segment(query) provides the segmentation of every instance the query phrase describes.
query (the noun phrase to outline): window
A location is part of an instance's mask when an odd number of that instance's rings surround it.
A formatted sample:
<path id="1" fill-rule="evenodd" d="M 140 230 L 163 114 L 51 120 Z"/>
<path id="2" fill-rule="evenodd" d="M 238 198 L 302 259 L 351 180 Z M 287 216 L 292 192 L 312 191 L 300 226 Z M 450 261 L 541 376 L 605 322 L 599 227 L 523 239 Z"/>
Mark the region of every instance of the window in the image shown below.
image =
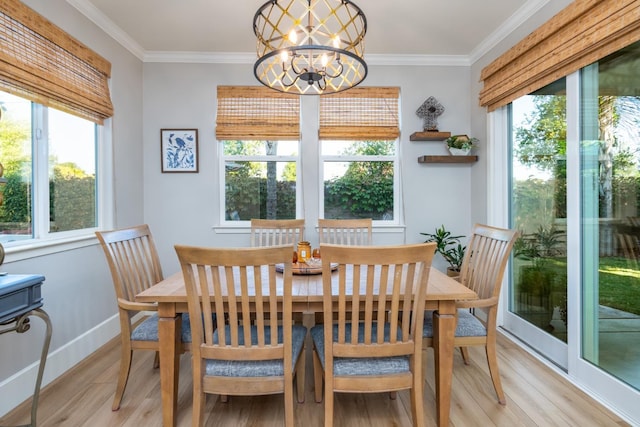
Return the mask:
<path id="1" fill-rule="evenodd" d="M 221 175 L 222 189 L 221 193 L 223 210 L 221 223 L 230 222 L 249 221 L 253 218 L 262 219 L 292 219 L 298 217 L 300 210 L 297 205 L 297 179 L 299 146 L 300 96 L 281 93 L 265 87 L 227 86 L 218 86 L 217 91 L 218 105 L 216 123 L 216 136 L 221 145 Z"/>
<path id="2" fill-rule="evenodd" d="M 5 183 L 0 188 L 2 203 L 0 207 L 0 242 L 4 244 L 36 239 L 48 239 L 60 237 L 96 227 L 98 220 L 96 206 L 96 138 L 98 126 L 91 121 L 50 108 L 4 92 L 0 92 L 0 107 L 2 114 L 0 121 L 0 162 L 4 167 L 3 176 Z"/>
<path id="3" fill-rule="evenodd" d="M 297 217 L 297 175 L 298 141 L 222 141 L 222 161 L 224 173 L 223 181 L 224 185 L 224 215 L 225 221 L 249 221 L 253 218 L 268 219 L 293 219 Z"/>
<path id="4" fill-rule="evenodd" d="M 374 220 L 398 223 L 398 193 L 397 172 L 398 167 L 397 140 L 399 133 L 399 89 L 392 87 L 366 87 L 353 89 L 327 97 L 321 97 L 320 102 L 319 134 L 321 139 L 322 175 L 321 215 L 325 218 L 370 218 Z"/>
<path id="5" fill-rule="evenodd" d="M 278 219 L 307 218 L 369 218 L 395 225 L 399 223 L 399 165 L 397 141 L 399 134 L 399 88 L 374 87 L 356 88 L 326 97 L 303 97 L 282 93 L 263 87 L 218 86 L 218 101 L 216 135 L 221 144 L 221 189 L 222 223 L 248 221 L 253 218 Z M 316 171 L 315 165 L 302 169 L 302 159 L 316 160 L 320 170 Z M 305 122 L 306 135 L 300 135 L 300 122 Z M 320 110 L 319 117 L 310 112 Z M 310 111 L 302 118 L 301 111 Z M 302 182 L 309 184 L 302 191 Z M 301 102 L 306 103 L 307 108 L 301 108 Z"/>
<path id="6" fill-rule="evenodd" d="M 4 167 L 4 176 L 0 186 L 2 201 L 0 208 L 0 241 L 14 247 L 27 242 L 56 239 L 58 243 L 74 245 L 78 237 L 94 236 L 93 231 L 100 219 L 105 223 L 109 220 L 110 186 L 107 180 L 97 181 L 97 159 L 105 167 L 110 158 L 108 149 L 103 140 L 98 153 L 98 143 L 104 130 L 103 123 L 114 114 L 108 82 L 111 71 L 111 63 L 18 0 L 0 2 L 0 34 L 3 59 L 0 63 L 0 162 Z M 101 219 L 98 212 L 98 194 L 101 194 Z"/>
<path id="7" fill-rule="evenodd" d="M 322 170 L 322 194 L 321 198 L 323 217 L 333 219 L 368 218 L 379 221 L 392 221 L 398 217 L 395 210 L 397 197 L 395 189 L 399 187 L 395 183 L 397 159 L 396 141 L 347 141 L 325 140 L 321 142 Z"/>

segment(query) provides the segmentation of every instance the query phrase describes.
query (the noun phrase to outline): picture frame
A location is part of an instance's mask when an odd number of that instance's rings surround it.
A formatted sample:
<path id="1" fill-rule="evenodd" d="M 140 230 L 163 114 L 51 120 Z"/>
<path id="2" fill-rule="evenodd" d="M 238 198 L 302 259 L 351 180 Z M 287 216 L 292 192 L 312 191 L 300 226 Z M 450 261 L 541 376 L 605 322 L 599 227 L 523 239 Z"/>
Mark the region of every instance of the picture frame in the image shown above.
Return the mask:
<path id="1" fill-rule="evenodd" d="M 161 129 L 161 169 L 162 173 L 198 173 L 199 169 L 198 136 L 198 129 Z"/>

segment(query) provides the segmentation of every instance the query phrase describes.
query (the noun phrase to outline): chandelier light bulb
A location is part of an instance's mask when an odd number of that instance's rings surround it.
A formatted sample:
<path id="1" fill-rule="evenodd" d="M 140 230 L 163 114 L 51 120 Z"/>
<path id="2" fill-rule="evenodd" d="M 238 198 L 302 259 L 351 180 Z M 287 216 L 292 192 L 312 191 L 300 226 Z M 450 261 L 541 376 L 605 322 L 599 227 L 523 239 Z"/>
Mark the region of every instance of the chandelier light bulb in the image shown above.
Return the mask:
<path id="1" fill-rule="evenodd" d="M 295 45 L 297 42 L 297 32 L 293 29 L 289 32 L 288 37 L 289 41 L 293 44 Z"/>
<path id="2" fill-rule="evenodd" d="M 323 68 L 326 67 L 329 61 L 327 56 L 326 53 L 323 53 L 321 57 L 321 63 Z"/>

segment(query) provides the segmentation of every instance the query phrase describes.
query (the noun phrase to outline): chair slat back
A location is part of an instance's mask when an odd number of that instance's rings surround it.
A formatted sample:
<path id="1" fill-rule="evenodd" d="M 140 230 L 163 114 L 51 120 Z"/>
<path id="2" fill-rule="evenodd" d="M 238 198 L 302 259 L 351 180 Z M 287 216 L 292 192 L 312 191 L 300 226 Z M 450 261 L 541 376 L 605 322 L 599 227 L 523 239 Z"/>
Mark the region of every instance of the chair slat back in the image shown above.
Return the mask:
<path id="1" fill-rule="evenodd" d="M 463 284 L 476 292 L 481 300 L 493 298 L 498 299 L 507 263 L 513 246 L 518 236 L 518 231 L 499 228 L 479 224 L 475 224 L 467 247 L 461 268 L 460 280 Z"/>
<path id="2" fill-rule="evenodd" d="M 305 223 L 304 219 L 281 220 L 251 219 L 251 247 L 258 247 L 288 245 L 294 246 L 299 242 L 304 240 L 304 227 Z"/>
<path id="3" fill-rule="evenodd" d="M 291 247 L 287 246 L 260 248 L 207 248 L 175 245 L 185 281 L 191 324 L 194 357 L 228 360 L 256 360 L 285 359 L 291 362 L 291 334 L 284 334 L 284 338 L 278 345 L 278 321 L 282 322 L 283 330 L 290 330 L 292 323 L 292 293 Z M 276 264 L 282 265 L 283 273 L 276 272 Z M 216 314 L 216 325 L 212 319 L 212 313 Z M 214 330 L 218 337 L 214 341 Z"/>
<path id="4" fill-rule="evenodd" d="M 100 242 L 106 256 L 114 284 L 117 297 L 128 301 L 134 301 L 137 294 L 163 280 L 163 275 L 158 255 L 153 238 L 148 225 L 141 225 L 134 227 L 119 230 L 96 232 L 96 236 Z"/>
<path id="5" fill-rule="evenodd" d="M 425 299 L 429 273 L 435 249 L 435 243 L 395 246 L 365 246 L 321 245 L 323 272 L 323 303 L 325 319 L 336 319 L 333 328 L 325 326 L 325 343 L 331 343 L 332 348 L 326 352 L 327 362 L 324 366 L 331 367 L 333 357 L 363 357 L 419 354 L 421 346 Z M 331 273 L 331 263 L 338 263 L 337 272 Z M 334 328 L 338 332 L 333 336 Z"/>
<path id="6" fill-rule="evenodd" d="M 372 244 L 372 218 L 365 218 L 363 219 L 318 219 L 319 238 L 320 244 L 329 244 L 356 245 L 363 246 Z"/>

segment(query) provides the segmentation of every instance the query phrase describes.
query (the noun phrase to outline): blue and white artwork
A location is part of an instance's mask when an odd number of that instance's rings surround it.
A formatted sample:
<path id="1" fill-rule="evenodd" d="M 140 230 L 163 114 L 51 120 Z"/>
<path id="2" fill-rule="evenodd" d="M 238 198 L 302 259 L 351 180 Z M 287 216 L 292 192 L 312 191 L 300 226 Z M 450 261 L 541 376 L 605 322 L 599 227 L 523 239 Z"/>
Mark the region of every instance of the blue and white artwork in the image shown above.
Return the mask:
<path id="1" fill-rule="evenodd" d="M 162 147 L 162 172 L 198 172 L 198 167 L 197 130 L 162 129 L 161 133 Z"/>

